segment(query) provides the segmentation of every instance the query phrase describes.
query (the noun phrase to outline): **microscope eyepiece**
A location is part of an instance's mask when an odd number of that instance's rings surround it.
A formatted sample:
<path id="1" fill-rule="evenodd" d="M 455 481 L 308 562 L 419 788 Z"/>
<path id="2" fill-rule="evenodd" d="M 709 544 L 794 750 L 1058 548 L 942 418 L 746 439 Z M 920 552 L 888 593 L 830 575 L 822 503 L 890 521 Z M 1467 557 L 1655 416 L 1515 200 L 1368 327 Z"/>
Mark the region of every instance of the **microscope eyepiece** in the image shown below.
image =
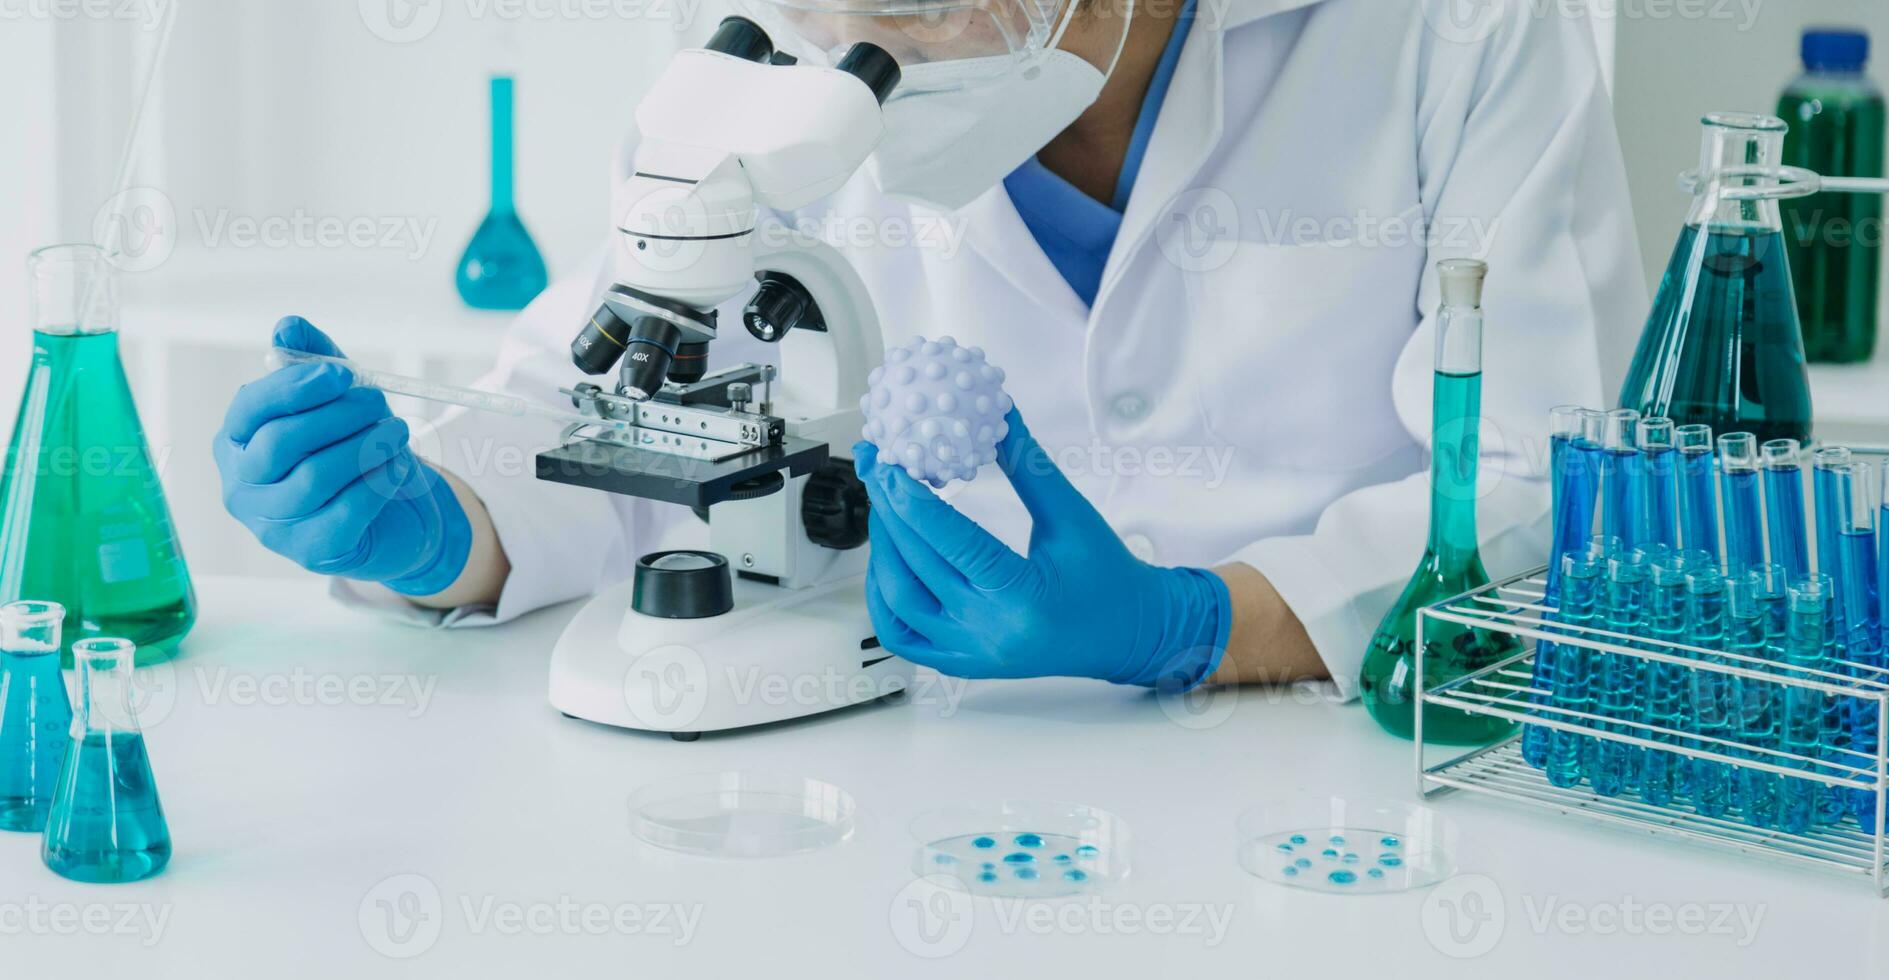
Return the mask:
<path id="1" fill-rule="evenodd" d="M 867 85 L 879 103 L 883 104 L 901 79 L 901 71 L 894 57 L 884 49 L 869 42 L 857 42 L 851 46 L 836 65 L 837 70 L 854 75 Z"/>
<path id="2" fill-rule="evenodd" d="M 721 21 L 715 33 L 707 43 L 704 49 L 727 54 L 745 60 L 762 63 L 769 62 L 774 53 L 773 44 L 761 27 L 745 17 L 730 16 Z"/>

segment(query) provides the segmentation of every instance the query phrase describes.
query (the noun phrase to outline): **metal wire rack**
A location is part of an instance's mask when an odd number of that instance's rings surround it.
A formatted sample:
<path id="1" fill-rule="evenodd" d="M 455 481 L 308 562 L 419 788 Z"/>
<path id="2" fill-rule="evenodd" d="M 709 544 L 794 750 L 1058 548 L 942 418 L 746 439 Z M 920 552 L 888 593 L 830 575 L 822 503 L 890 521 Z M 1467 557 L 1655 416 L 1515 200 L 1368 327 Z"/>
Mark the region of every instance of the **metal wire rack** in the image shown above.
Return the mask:
<path id="1" fill-rule="evenodd" d="M 1608 824 L 1788 862 L 1869 877 L 1880 896 L 1889 897 L 1889 855 L 1883 825 L 1889 813 L 1889 670 L 1843 663 L 1822 671 L 1552 620 L 1555 610 L 1544 604 L 1545 568 L 1504 579 L 1419 611 L 1416 646 L 1425 650 L 1424 631 L 1448 623 L 1506 634 L 1521 640 L 1522 652 L 1472 672 L 1427 686 L 1421 656 L 1415 658 L 1419 709 L 1415 713 L 1417 789 L 1425 798 L 1454 791 L 1478 793 Z M 1755 694 L 1783 699 L 1790 690 L 1813 692 L 1846 710 L 1875 710 L 1877 742 L 1873 753 L 1823 747 L 1814 754 L 1793 753 L 1768 740 L 1720 737 L 1562 706 L 1532 681 L 1538 644 L 1544 641 L 1558 648 L 1584 648 L 1598 655 L 1625 657 L 1688 673 L 1704 671 L 1724 675 L 1712 681 L 1747 687 Z M 1450 708 L 1588 739 L 1683 756 L 1689 766 L 1717 763 L 1730 767 L 1734 781 L 1756 773 L 1817 784 L 1819 792 L 1874 793 L 1873 826 L 1859 827 L 1853 818 L 1792 832 L 1749 819 L 1736 807 L 1710 816 L 1683 799 L 1655 804 L 1631 790 L 1605 796 L 1585 781 L 1562 786 L 1522 758 L 1522 728 L 1496 744 L 1468 748 L 1425 741 L 1424 716 L 1431 707 Z"/>

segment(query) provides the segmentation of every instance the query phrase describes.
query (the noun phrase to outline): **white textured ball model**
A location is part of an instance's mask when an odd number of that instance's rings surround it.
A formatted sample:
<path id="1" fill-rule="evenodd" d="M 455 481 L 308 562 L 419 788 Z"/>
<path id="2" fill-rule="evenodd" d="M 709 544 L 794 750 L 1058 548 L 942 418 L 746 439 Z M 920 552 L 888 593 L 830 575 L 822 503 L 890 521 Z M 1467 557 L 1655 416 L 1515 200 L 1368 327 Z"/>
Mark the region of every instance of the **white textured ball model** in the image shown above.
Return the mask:
<path id="1" fill-rule="evenodd" d="M 996 445 L 1009 431 L 1005 417 L 1013 403 L 1003 389 L 1004 371 L 988 362 L 981 348 L 959 346 L 953 338 L 945 335 L 934 340 L 922 338 L 888 351 L 884 365 L 870 372 L 868 392 L 860 402 L 866 420 L 862 434 L 878 448 L 880 460 L 903 467 L 912 477 L 939 489 L 953 479 L 973 480 L 979 467 L 996 460 Z"/>

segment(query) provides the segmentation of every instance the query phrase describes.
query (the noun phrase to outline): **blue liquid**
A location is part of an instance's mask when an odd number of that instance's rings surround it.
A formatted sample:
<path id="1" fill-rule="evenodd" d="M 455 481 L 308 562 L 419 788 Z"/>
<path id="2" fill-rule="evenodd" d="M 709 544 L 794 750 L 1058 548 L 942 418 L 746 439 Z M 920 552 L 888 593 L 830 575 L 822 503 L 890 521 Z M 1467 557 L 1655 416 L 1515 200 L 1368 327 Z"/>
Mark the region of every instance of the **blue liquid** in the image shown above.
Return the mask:
<path id="1" fill-rule="evenodd" d="M 972 842 L 973 846 L 982 849 L 994 848 L 996 842 L 993 838 L 985 836 L 976 838 Z"/>
<path id="2" fill-rule="evenodd" d="M 1720 554 L 1716 493 L 1714 482 L 1715 456 L 1711 451 L 1684 451 L 1679 454 L 1678 506 L 1681 544 L 1687 550 L 1702 550 L 1716 557 Z"/>
<path id="3" fill-rule="evenodd" d="M 1644 673 L 1643 697 L 1646 722 L 1654 727 L 1676 731 L 1684 728 L 1687 687 L 1686 669 L 1678 665 L 1649 662 Z M 1650 587 L 1648 627 L 1654 639 L 1674 644 L 1686 643 L 1688 597 L 1684 584 L 1655 584 Z M 1642 766 L 1641 795 L 1648 802 L 1659 807 L 1670 803 L 1678 791 L 1682 758 L 1674 753 L 1649 749 Z M 1671 742 L 1675 738 L 1668 730 L 1647 733 L 1652 741 Z"/>
<path id="4" fill-rule="evenodd" d="M 1839 538 L 1843 527 L 1844 511 L 1848 506 L 1847 485 L 1838 472 L 1826 466 L 1813 466 L 1812 471 L 1812 484 L 1819 573 L 1831 575 L 1840 603 L 1843 595 L 1842 570 L 1840 563 Z"/>
<path id="5" fill-rule="evenodd" d="M 1336 845 L 1342 845 L 1346 842 L 1346 838 L 1341 835 L 1334 835 L 1329 838 L 1329 843 Z"/>
<path id="6" fill-rule="evenodd" d="M 1621 540 L 1628 548 L 1636 547 L 1645 531 L 1644 506 L 1646 498 L 1644 486 L 1639 477 L 1638 452 L 1631 450 L 1607 449 L 1601 453 L 1600 483 L 1603 535 Z"/>
<path id="7" fill-rule="evenodd" d="M 1602 715 L 1625 722 L 1643 721 L 1640 708 L 1641 674 L 1652 666 L 1635 657 L 1611 654 L 1596 654 L 1602 676 L 1598 707 Z M 1605 623 L 1609 630 L 1633 636 L 1642 636 L 1646 634 L 1648 585 L 1644 572 L 1630 572 L 1623 576 L 1610 578 L 1606 585 Z M 1645 750 L 1640 747 L 1610 740 L 1596 740 L 1594 766 L 1589 775 L 1596 792 L 1604 796 L 1617 796 L 1634 782 L 1644 765 Z M 1612 731 L 1644 738 L 1645 731 L 1632 724 L 1611 725 Z"/>
<path id="8" fill-rule="evenodd" d="M 514 201 L 513 78 L 497 75 L 490 80 L 491 122 L 491 203 L 489 211 L 465 249 L 458 266 L 456 284 L 463 301 L 477 309 L 520 310 L 545 288 L 548 278 L 542 256 L 516 212 Z"/>
<path id="9" fill-rule="evenodd" d="M 1088 876 L 1087 873 L 1079 869 L 1069 869 L 1064 872 L 1063 876 L 1066 880 L 1074 882 L 1080 882 L 1086 880 Z"/>
<path id="10" fill-rule="evenodd" d="M 1638 452 L 1630 462 L 1633 473 L 1633 479 L 1642 501 L 1635 516 L 1635 538 L 1630 541 L 1629 548 L 1657 543 L 1676 548 L 1679 540 L 1679 518 L 1677 472 L 1677 451 L 1668 448 Z"/>
<path id="11" fill-rule="evenodd" d="M 1357 879 L 1356 873 L 1346 870 L 1334 870 L 1328 876 L 1328 880 L 1337 885 L 1348 885 L 1354 883 Z"/>
<path id="12" fill-rule="evenodd" d="M 1295 845 L 1306 844 L 1306 837 L 1301 834 L 1295 834 L 1290 838 L 1290 842 Z"/>
<path id="13" fill-rule="evenodd" d="M 1752 749 L 1778 749 L 1782 686 L 1778 684 L 1752 679 L 1739 678 L 1736 685 L 1737 693 L 1739 740 Z M 1779 777 L 1773 773 L 1742 768 L 1738 774 L 1737 803 L 1746 822 L 1761 829 L 1775 827 L 1778 820 Z M 1732 653 L 1763 660 L 1778 660 L 1773 642 L 1782 636 L 1771 632 L 1772 615 L 1761 613 L 1755 617 L 1732 616 L 1728 622 L 1728 648 Z M 1776 758 L 1757 751 L 1746 751 L 1750 759 L 1774 763 Z"/>
<path id="14" fill-rule="evenodd" d="M 1821 757 L 1828 696 L 1814 689 L 1791 686 L 1784 688 L 1781 724 L 1781 748 L 1793 754 L 1813 759 Z M 1827 665 L 1824 616 L 1793 609 L 1789 614 L 1790 626 L 1784 649 L 1787 662 L 1794 666 L 1812 669 L 1825 669 Z M 1818 822 L 1823 784 L 1787 777 L 1781 785 L 1779 824 L 1788 833 L 1804 833 Z M 1790 759 L 1787 765 L 1804 769 L 1810 768 L 1810 763 Z"/>
<path id="15" fill-rule="evenodd" d="M 1592 532 L 1596 508 L 1601 451 L 1591 443 L 1556 435 L 1551 441 L 1552 498 L 1554 510 L 1552 544 L 1544 603 L 1552 608 L 1558 604 L 1561 592 L 1562 557 L 1583 549 Z M 1552 739 L 1552 730 L 1542 726 L 1525 726 L 1522 741 L 1522 754 L 1526 763 L 1536 768 L 1545 767 Z M 1555 643 L 1540 641 L 1537 645 L 1530 686 L 1537 691 L 1551 691 L 1554 672 Z M 1536 703 L 1543 703 L 1548 698 L 1537 695 Z"/>
<path id="16" fill-rule="evenodd" d="M 1569 711 L 1592 713 L 1596 707 L 1592 687 L 1590 650 L 1575 645 L 1559 648 L 1556 657 L 1552 705 Z M 1565 579 L 1557 619 L 1572 626 L 1592 626 L 1597 611 L 1598 567 L 1590 561 L 1575 565 L 1576 574 Z M 1579 784 L 1583 777 L 1583 756 L 1593 738 L 1570 731 L 1553 730 L 1546 770 L 1548 779 L 1556 786 L 1569 787 Z M 1558 713 L 1557 720 L 1577 725 L 1586 724 L 1585 719 Z"/>
<path id="17" fill-rule="evenodd" d="M 141 733 L 91 733 L 69 748 L 61 773 L 56 800 L 45 831 L 43 862 L 58 875 L 78 881 L 108 883 L 136 881 L 159 873 L 171 859 L 171 840 Z"/>
<path id="18" fill-rule="evenodd" d="M 1380 844 L 1385 847 L 1392 848 L 1401 846 L 1401 841 L 1395 837 L 1387 836 L 1380 839 Z"/>
<path id="19" fill-rule="evenodd" d="M 57 651 L 42 653 L 0 653 L 0 830 L 39 832 L 44 828 L 53 800 L 57 778 L 69 740 L 68 732 L 72 714 Z"/>
<path id="20" fill-rule="evenodd" d="M 1843 576 L 1837 587 L 1845 605 L 1846 656 L 1855 677 L 1876 681 L 1885 679 L 1876 669 L 1889 663 L 1882 646 L 1879 613 L 1880 590 L 1877 575 L 1877 545 L 1875 532 L 1853 530 L 1837 533 L 1838 566 Z M 1879 743 L 1880 705 L 1864 698 L 1843 698 L 1848 714 L 1845 720 L 1850 748 L 1866 759 L 1875 757 Z M 1855 789 L 1850 791 L 1850 811 L 1864 830 L 1873 832 L 1876 820 L 1876 791 Z"/>
<path id="21" fill-rule="evenodd" d="M 1811 402 L 1802 341 L 1783 235 L 1778 231 L 1750 231 L 1733 227 L 1715 227 L 1708 231 L 1688 223 L 1679 236 L 1618 401 L 1646 416 L 1672 417 L 1676 425 L 1707 424 L 1717 433 L 1752 431 L 1760 443 L 1777 438 L 1808 439 L 1811 422 Z"/>
<path id="22" fill-rule="evenodd" d="M 1732 570 L 1756 568 L 1764 563 L 1763 516 L 1758 472 L 1741 469 L 1721 473 L 1721 481 L 1724 497 L 1725 547 L 1727 567 Z"/>
<path id="23" fill-rule="evenodd" d="M 1017 846 L 1029 848 L 1039 848 L 1043 846 L 1043 838 L 1039 835 L 1032 833 L 1025 833 L 1015 837 L 1014 841 Z"/>
<path id="24" fill-rule="evenodd" d="M 978 879 L 983 882 L 988 883 L 994 882 L 998 880 L 998 876 L 994 872 L 988 871 L 984 871 L 979 874 Z"/>
<path id="25" fill-rule="evenodd" d="M 1772 466 L 1764 469 L 1764 493 L 1772 563 L 1784 565 L 1793 581 L 1808 573 L 1810 567 L 1805 527 L 1806 511 L 1801 466 Z"/>
<path id="26" fill-rule="evenodd" d="M 1078 858 L 1093 858 L 1099 855 L 1099 849 L 1092 845 L 1081 845 L 1075 849 L 1075 853 Z"/>
<path id="27" fill-rule="evenodd" d="M 1016 852 L 1008 855 L 1003 858 L 1004 862 L 1010 864 L 1027 864 L 1035 861 L 1034 855 L 1021 852 Z"/>
<path id="28" fill-rule="evenodd" d="M 1021 880 L 1036 880 L 1039 876 L 1038 871 L 1031 866 L 1018 867 L 1015 871 L 1015 876 Z"/>
<path id="29" fill-rule="evenodd" d="M 1733 723 L 1735 711 L 1732 676 L 1714 671 L 1695 668 L 1689 671 L 1691 730 L 1707 738 L 1730 740 L 1735 733 Z M 1694 808 L 1701 814 L 1710 817 L 1722 817 L 1733 804 L 1734 771 L 1727 764 L 1704 758 L 1688 759 L 1685 772 Z M 1720 592 L 1691 593 L 1689 644 L 1709 650 L 1723 649 L 1726 639 L 1724 628 L 1725 595 Z M 1697 747 L 1708 752 L 1725 753 L 1729 748 L 1716 742 L 1700 741 Z M 1722 664 L 1724 658 L 1708 657 L 1709 661 Z"/>
<path id="30" fill-rule="evenodd" d="M 1374 879 L 1380 879 L 1384 877 L 1384 873 L 1382 869 L 1376 868 L 1372 868 L 1367 871 L 1367 874 Z"/>
<path id="31" fill-rule="evenodd" d="M 1388 867 L 1395 867 L 1399 866 L 1403 863 L 1402 858 L 1397 855 L 1385 853 L 1381 855 L 1378 860 L 1381 865 Z"/>

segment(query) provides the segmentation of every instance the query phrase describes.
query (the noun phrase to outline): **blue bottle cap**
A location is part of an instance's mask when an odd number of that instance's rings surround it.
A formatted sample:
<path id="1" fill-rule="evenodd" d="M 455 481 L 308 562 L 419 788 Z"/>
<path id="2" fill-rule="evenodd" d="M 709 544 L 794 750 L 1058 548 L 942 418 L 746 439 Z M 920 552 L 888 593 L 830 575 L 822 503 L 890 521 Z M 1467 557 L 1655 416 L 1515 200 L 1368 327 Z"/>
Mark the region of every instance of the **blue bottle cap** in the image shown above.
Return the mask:
<path id="1" fill-rule="evenodd" d="M 1806 68 L 1812 71 L 1853 72 L 1862 70 L 1869 57 L 1869 35 L 1864 31 L 1847 28 L 1808 29 L 1804 34 L 1801 48 L 1802 58 Z"/>

